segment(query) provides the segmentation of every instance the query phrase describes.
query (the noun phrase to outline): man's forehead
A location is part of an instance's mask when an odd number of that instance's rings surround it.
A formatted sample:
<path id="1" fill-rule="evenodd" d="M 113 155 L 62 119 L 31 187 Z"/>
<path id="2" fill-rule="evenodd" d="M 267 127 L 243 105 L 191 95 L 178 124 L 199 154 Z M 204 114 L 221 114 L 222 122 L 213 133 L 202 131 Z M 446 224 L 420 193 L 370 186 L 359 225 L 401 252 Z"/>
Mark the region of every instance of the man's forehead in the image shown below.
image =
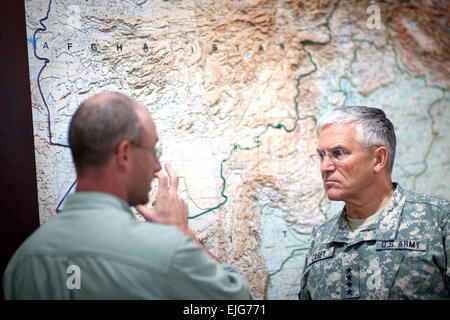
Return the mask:
<path id="1" fill-rule="evenodd" d="M 350 123 L 348 124 L 344 124 L 328 125 L 323 128 L 319 136 L 319 148 L 325 147 L 330 148 L 334 148 L 338 146 L 343 146 L 352 145 L 356 143 L 359 144 L 355 139 L 356 133 L 356 128 Z"/>

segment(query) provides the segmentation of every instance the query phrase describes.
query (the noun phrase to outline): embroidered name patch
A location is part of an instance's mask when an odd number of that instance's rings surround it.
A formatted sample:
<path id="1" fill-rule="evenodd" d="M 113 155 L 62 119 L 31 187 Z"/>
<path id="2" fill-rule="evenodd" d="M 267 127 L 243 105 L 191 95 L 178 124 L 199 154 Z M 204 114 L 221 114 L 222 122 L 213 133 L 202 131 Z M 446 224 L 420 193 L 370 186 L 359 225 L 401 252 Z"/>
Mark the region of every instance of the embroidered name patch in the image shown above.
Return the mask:
<path id="1" fill-rule="evenodd" d="M 326 258 L 333 256 L 334 252 L 334 247 L 329 247 L 331 248 L 328 248 L 318 251 L 311 256 L 308 260 L 307 264 L 308 266 L 313 263 Z"/>
<path id="2" fill-rule="evenodd" d="M 427 247 L 427 246 L 426 242 L 418 240 L 408 240 L 396 241 L 390 240 L 388 241 L 377 241 L 376 246 L 376 250 L 403 250 L 422 251 L 426 251 Z"/>

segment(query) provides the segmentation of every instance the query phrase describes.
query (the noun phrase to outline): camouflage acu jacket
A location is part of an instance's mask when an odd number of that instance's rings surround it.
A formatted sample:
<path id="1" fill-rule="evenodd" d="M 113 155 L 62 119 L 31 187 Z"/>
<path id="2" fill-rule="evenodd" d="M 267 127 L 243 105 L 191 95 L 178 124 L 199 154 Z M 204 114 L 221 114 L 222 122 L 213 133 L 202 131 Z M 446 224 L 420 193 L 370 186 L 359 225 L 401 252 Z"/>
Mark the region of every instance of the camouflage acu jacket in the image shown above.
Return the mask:
<path id="1" fill-rule="evenodd" d="M 396 190 L 376 222 L 357 233 L 350 229 L 344 210 L 337 216 L 319 227 L 313 234 L 302 277 L 301 289 L 299 293 L 299 299 L 449 299 L 450 256 L 450 239 L 449 235 L 450 221 L 450 201 L 443 199 L 424 195 L 404 190 L 395 183 Z"/>

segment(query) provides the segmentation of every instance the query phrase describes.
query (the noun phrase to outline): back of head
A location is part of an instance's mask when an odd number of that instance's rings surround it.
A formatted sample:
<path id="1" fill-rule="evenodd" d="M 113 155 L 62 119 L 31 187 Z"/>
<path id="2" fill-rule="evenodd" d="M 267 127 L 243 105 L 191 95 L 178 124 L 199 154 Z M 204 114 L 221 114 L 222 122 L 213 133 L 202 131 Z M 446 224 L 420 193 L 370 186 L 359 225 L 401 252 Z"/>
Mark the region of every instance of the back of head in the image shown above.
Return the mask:
<path id="1" fill-rule="evenodd" d="M 101 168 L 105 166 L 113 153 L 116 146 L 123 140 L 128 140 L 139 142 L 142 131 L 142 125 L 136 113 L 136 102 L 130 98 L 122 94 L 114 92 L 109 92 L 96 95 L 84 101 L 75 112 L 70 123 L 69 130 L 69 143 L 77 171 L 87 167 Z"/>
<path id="2" fill-rule="evenodd" d="M 351 124 L 355 126 L 356 130 L 356 135 L 355 139 L 359 142 L 362 147 L 377 146 L 385 146 L 389 153 L 388 169 L 391 174 L 392 172 L 395 157 L 396 143 L 396 138 L 392 122 L 387 118 L 383 110 L 377 108 L 361 106 L 345 106 L 347 107 L 337 108 L 331 111 L 321 118 L 317 125 L 317 130 L 320 134 L 324 127 L 332 125 L 340 125 Z"/>

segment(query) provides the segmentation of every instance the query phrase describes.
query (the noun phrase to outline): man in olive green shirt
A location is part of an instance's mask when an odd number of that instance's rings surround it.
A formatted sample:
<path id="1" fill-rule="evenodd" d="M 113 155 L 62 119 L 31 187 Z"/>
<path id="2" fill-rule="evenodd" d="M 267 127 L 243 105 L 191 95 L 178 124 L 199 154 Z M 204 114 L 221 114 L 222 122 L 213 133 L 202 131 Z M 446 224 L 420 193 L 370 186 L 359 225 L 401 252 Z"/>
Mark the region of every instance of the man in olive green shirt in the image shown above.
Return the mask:
<path id="1" fill-rule="evenodd" d="M 160 149 L 156 147 L 158 139 L 154 122 L 147 109 L 123 94 L 109 92 L 97 95 L 82 103 L 72 118 L 69 130 L 69 141 L 77 173 L 77 190 L 65 200 L 62 211 L 30 236 L 15 253 L 9 263 L 4 274 L 4 291 L 6 299 L 251 299 L 247 280 L 228 266 L 219 262 L 200 242 L 188 227 L 188 214 L 187 205 L 178 194 L 178 178 L 169 164 L 165 167 L 169 177 L 162 174 L 159 159 Z M 150 183 L 155 176 L 159 182 L 157 198 L 150 209 L 143 205 L 149 201 Z M 147 221 L 142 223 L 135 218 L 129 207 L 134 205 Z"/>

